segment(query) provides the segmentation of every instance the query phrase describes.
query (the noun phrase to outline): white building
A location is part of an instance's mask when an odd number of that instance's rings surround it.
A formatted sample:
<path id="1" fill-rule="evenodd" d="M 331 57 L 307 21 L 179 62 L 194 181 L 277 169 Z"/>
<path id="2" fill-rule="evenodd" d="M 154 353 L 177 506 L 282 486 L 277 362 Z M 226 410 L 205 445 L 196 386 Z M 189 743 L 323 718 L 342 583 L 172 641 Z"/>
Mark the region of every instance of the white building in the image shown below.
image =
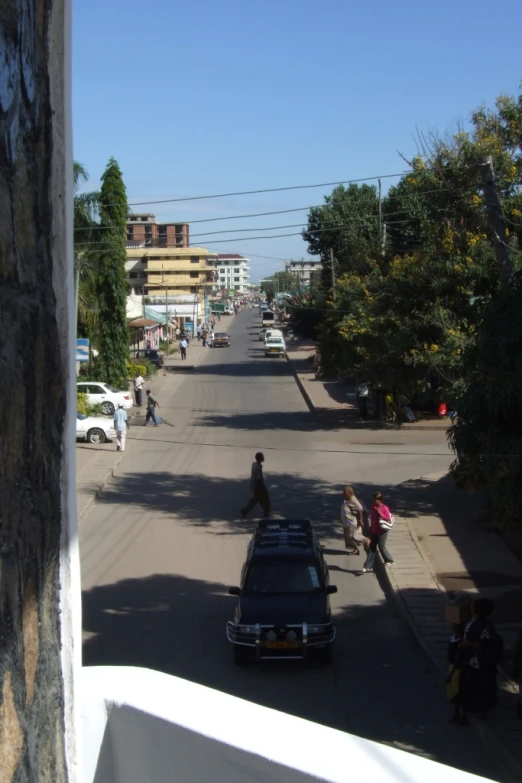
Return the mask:
<path id="1" fill-rule="evenodd" d="M 308 259 L 299 261 L 295 260 L 285 262 L 285 271 L 294 275 L 295 275 L 299 283 L 304 287 L 309 286 L 314 273 L 320 272 L 321 268 L 321 262 Z"/>
<path id="2" fill-rule="evenodd" d="M 218 290 L 225 289 L 228 291 L 233 291 L 238 294 L 245 294 L 248 292 L 249 278 L 249 259 L 239 254 L 218 254 L 217 259 L 217 270 Z"/>

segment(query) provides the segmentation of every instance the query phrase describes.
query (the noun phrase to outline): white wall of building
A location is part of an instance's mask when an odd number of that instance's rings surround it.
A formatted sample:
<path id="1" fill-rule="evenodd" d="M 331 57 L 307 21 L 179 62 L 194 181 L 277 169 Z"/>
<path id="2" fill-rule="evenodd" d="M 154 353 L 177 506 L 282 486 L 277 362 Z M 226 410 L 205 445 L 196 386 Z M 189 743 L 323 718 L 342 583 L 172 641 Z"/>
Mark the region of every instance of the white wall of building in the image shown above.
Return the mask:
<path id="1" fill-rule="evenodd" d="M 233 290 L 239 294 L 244 294 L 248 292 L 250 266 L 248 258 L 242 257 L 237 259 L 231 258 L 220 258 L 218 255 L 217 266 L 217 277 L 219 289 L 224 288 L 228 290 Z"/>
<path id="2" fill-rule="evenodd" d="M 479 783 L 483 779 L 394 748 L 367 740 L 264 707 L 194 683 L 151 670 L 128 667 L 93 667 L 83 669 L 83 700 L 84 783 L 191 783 L 264 781 L 268 783 L 311 783 L 318 780 L 334 783 L 352 783 L 357 780 L 384 783 L 418 783 Z"/>

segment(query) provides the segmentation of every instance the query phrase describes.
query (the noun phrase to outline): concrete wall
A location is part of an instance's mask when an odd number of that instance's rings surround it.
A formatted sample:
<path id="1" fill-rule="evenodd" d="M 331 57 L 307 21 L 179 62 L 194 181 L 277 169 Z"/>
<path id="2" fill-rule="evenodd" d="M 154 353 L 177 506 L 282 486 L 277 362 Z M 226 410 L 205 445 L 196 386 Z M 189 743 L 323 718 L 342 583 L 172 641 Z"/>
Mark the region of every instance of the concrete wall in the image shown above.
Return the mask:
<path id="1" fill-rule="evenodd" d="M 76 772 L 75 713 L 74 690 L 76 673 L 80 671 L 80 593 L 76 527 L 74 425 L 75 416 L 72 251 L 72 158 L 70 102 L 70 0 L 2 0 L 0 7 L 0 311 L 5 325 L 0 353 L 0 395 L 2 414 L 0 453 L 1 562 L 0 567 L 0 778 L 3 783 L 14 781 L 74 781 Z"/>
<path id="2" fill-rule="evenodd" d="M 357 781 L 378 781 L 382 783 L 441 783 L 478 783 L 482 779 L 422 758 L 272 710 L 187 681 L 150 670 L 125 667 L 94 667 L 83 669 L 83 735 L 85 751 L 84 783 L 245 783 L 256 780 L 265 783 L 310 783 L 318 780 L 342 783 Z"/>

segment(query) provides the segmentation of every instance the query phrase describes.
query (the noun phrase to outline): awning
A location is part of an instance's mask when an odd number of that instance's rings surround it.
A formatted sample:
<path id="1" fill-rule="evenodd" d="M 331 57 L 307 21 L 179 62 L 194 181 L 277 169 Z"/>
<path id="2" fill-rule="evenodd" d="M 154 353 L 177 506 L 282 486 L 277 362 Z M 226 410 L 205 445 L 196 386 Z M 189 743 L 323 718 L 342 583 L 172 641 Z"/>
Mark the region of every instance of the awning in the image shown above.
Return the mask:
<path id="1" fill-rule="evenodd" d="M 158 322 L 154 320 L 145 318 L 138 318 L 128 322 L 128 326 L 132 328 L 141 328 L 154 326 L 158 324 Z"/>

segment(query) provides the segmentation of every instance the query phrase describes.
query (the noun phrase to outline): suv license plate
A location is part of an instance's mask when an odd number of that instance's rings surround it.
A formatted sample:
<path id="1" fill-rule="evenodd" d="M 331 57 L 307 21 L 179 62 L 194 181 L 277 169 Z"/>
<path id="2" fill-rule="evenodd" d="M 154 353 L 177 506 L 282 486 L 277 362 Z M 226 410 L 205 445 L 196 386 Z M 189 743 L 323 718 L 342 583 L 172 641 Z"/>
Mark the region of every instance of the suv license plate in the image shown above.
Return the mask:
<path id="1" fill-rule="evenodd" d="M 300 646 L 298 642 L 293 642 L 278 641 L 274 642 L 266 642 L 264 646 L 268 649 L 296 649 Z"/>

